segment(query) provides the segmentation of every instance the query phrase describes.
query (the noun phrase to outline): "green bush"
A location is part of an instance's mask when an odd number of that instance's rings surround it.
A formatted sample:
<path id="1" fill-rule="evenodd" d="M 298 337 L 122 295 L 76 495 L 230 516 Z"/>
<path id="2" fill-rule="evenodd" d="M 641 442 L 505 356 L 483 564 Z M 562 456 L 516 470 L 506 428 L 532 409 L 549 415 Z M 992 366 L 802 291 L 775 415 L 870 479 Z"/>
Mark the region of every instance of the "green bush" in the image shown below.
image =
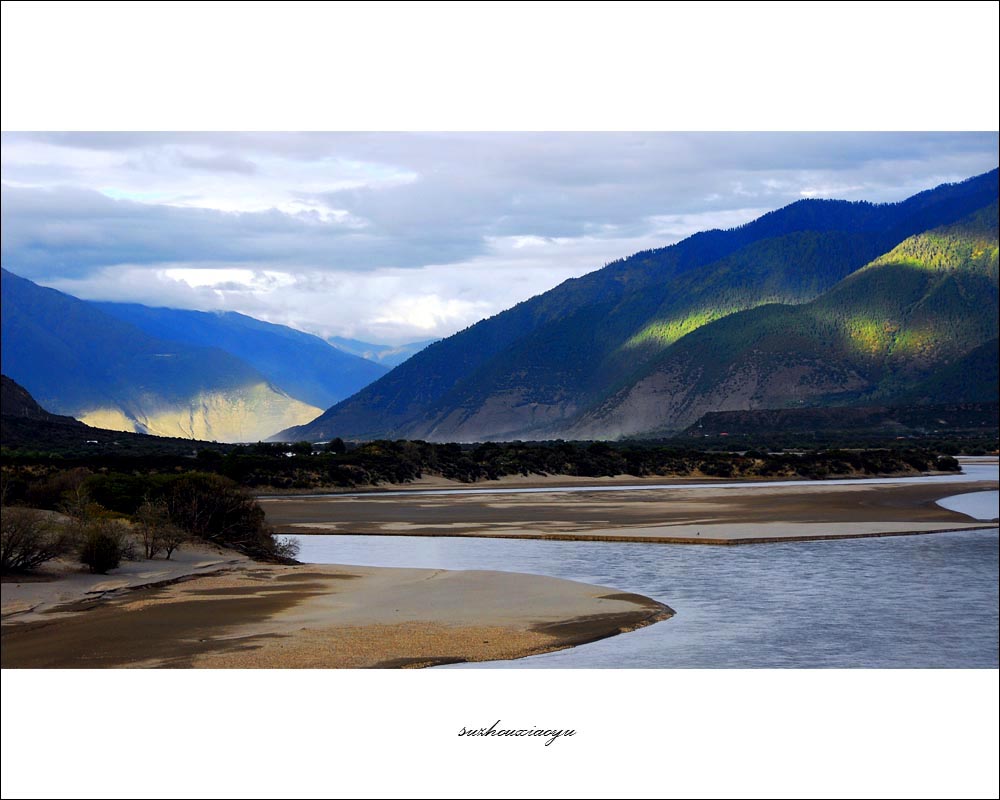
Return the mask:
<path id="1" fill-rule="evenodd" d="M 40 508 L 51 509 L 57 509 L 64 501 L 66 496 L 77 492 L 90 474 L 90 470 L 80 467 L 67 470 L 59 470 L 31 483 L 26 492 L 26 499 L 30 505 Z"/>
<path id="2" fill-rule="evenodd" d="M 949 455 L 942 455 L 937 458 L 935 467 L 938 471 L 961 472 L 961 465 L 955 458 Z"/>
<path id="3" fill-rule="evenodd" d="M 131 544 L 123 525 L 119 521 L 109 520 L 94 520 L 86 524 L 80 534 L 80 562 L 88 567 L 93 574 L 104 574 L 120 565 L 122 559 L 129 556 Z"/>
<path id="4" fill-rule="evenodd" d="M 254 557 L 268 560 L 287 561 L 293 557 L 274 538 L 270 529 L 266 526 L 264 512 L 253 496 L 230 479 L 208 473 L 187 473 L 172 480 L 164 495 L 171 521 L 194 537 L 237 549 Z"/>

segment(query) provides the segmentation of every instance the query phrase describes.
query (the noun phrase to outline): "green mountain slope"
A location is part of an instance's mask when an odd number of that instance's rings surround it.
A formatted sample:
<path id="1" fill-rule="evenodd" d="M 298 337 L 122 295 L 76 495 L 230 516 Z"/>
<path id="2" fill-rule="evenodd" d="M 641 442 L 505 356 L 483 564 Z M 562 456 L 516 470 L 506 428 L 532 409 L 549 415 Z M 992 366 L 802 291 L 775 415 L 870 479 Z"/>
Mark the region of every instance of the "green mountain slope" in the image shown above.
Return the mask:
<path id="1" fill-rule="evenodd" d="M 708 412 L 821 405 L 901 404 L 919 399 L 936 402 L 992 401 L 987 395 L 997 368 L 983 366 L 995 350 L 998 322 L 997 201 L 959 222 L 910 237 L 812 302 L 800 305 L 768 305 L 729 316 L 689 334 L 664 353 L 647 375 L 591 409 L 564 432 L 567 436 L 626 435 L 681 429 Z M 973 384 L 955 382 L 975 369 L 980 370 Z"/>
<path id="2" fill-rule="evenodd" d="M 315 414 L 316 408 L 297 400 L 272 386 L 262 374 L 247 363 L 217 348 L 196 347 L 149 336 L 137 327 L 102 312 L 90 304 L 54 290 L 45 288 L 2 270 L 2 357 L 4 373 L 23 386 L 42 406 L 58 414 L 72 416 L 96 427 L 208 440 L 240 441 L 260 439 L 291 421 L 303 422 Z"/>
<path id="3" fill-rule="evenodd" d="M 693 332 L 727 316 L 772 303 L 793 304 L 809 302 L 858 269 L 915 234 L 956 221 L 994 201 L 998 190 L 996 170 L 974 179 L 923 192 L 901 203 L 878 205 L 837 201 L 800 201 L 733 230 L 703 232 L 664 249 L 642 252 L 560 286 L 425 349 L 378 381 L 328 411 L 311 424 L 281 432 L 276 438 L 298 439 L 406 437 L 445 440 L 544 438 L 569 430 L 613 396 L 642 380 L 666 354 Z"/>
<path id="4" fill-rule="evenodd" d="M 899 400 L 904 403 L 933 403 L 942 397 L 950 397 L 954 402 L 967 403 L 995 403 L 1000 397 L 1000 340 L 993 338 L 956 361 L 942 365 L 912 388 L 902 393 Z"/>

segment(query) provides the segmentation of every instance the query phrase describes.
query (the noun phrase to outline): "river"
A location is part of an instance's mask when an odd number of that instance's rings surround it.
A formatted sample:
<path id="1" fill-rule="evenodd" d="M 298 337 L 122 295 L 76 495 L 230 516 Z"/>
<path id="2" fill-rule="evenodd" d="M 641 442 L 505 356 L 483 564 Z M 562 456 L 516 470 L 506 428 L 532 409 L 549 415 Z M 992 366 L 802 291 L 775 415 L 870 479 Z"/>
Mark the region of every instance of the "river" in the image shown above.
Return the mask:
<path id="1" fill-rule="evenodd" d="M 382 566 L 502 570 L 557 576 L 647 595 L 671 606 L 678 614 L 666 622 L 577 648 L 520 660 L 477 665 L 508 668 L 555 667 L 699 668 L 722 667 L 998 667 L 998 537 L 995 529 L 928 535 L 729 547 L 628 543 L 389 536 L 301 536 L 301 561 Z"/>
<path id="2" fill-rule="evenodd" d="M 409 536 L 310 535 L 298 537 L 301 561 L 379 566 L 500 570 L 555 576 L 647 595 L 671 606 L 678 614 L 666 622 L 583 646 L 519 660 L 460 665 L 451 668 L 998 668 L 998 537 L 996 527 L 941 534 L 726 547 L 632 543 Z M 996 480 L 996 465 L 966 465 L 965 479 Z M 955 510 L 983 508 L 982 497 L 949 498 Z"/>

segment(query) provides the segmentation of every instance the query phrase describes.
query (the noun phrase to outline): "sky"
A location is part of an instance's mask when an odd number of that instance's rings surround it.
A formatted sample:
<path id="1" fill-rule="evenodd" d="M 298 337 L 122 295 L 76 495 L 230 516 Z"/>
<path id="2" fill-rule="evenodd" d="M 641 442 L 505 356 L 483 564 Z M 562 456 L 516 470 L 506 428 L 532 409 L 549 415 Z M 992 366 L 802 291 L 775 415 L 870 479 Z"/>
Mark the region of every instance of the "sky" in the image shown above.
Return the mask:
<path id="1" fill-rule="evenodd" d="M 232 310 L 325 336 L 337 335 L 390 344 L 447 336 L 530 297 L 636 251 L 668 245 L 700 230 L 731 227 L 804 197 L 894 202 L 941 183 L 960 180 L 997 167 L 997 133 L 13 133 L 2 135 L 2 262 L 8 270 L 79 297 L 206 310 Z"/>

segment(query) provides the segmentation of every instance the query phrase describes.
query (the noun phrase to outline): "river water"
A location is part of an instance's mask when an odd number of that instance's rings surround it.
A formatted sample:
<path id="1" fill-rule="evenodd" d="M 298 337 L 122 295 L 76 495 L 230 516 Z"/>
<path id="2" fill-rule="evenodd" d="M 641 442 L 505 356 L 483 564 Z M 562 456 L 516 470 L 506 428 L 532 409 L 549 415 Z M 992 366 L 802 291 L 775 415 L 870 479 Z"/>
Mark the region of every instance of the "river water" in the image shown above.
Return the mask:
<path id="1" fill-rule="evenodd" d="M 666 622 L 583 646 L 518 660 L 459 665 L 450 668 L 975 668 L 998 668 L 998 536 L 996 527 L 940 534 L 726 547 L 633 543 L 390 536 L 313 535 L 298 537 L 301 561 L 375 566 L 499 570 L 540 574 L 586 582 L 650 596 L 672 607 L 677 615 Z M 964 478 L 996 479 L 997 466 L 968 466 Z M 982 505 L 982 498 L 968 495 L 955 508 L 970 513 Z"/>
<path id="2" fill-rule="evenodd" d="M 659 668 L 838 667 L 998 667 L 998 537 L 995 529 L 929 535 L 724 547 L 630 543 L 387 536 L 302 536 L 300 559 L 307 562 L 430 568 L 503 570 L 555 576 L 647 595 L 671 606 L 678 614 L 666 622 L 569 650 L 517 660 L 475 665 L 503 668 L 579 667 Z"/>

